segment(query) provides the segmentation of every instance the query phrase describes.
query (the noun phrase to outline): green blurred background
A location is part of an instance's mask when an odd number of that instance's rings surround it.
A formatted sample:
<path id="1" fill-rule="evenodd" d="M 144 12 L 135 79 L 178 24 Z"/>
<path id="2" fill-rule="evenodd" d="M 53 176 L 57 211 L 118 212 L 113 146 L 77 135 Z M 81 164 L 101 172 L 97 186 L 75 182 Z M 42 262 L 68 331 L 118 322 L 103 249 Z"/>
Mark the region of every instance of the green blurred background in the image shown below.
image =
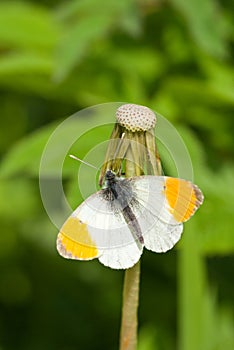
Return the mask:
<path id="1" fill-rule="evenodd" d="M 38 181 L 38 172 L 41 154 L 50 134 L 61 121 L 82 108 L 110 101 L 124 101 L 148 106 L 166 117 L 178 129 L 191 154 L 196 182 L 203 190 L 206 198 L 203 207 L 186 226 L 183 237 L 176 249 L 161 255 L 145 251 L 142 258 L 142 267 L 139 318 L 139 350 L 234 350 L 234 254 L 233 210 L 234 190 L 233 184 L 234 80 L 233 56 L 234 52 L 234 2 L 230 0 L 217 1 L 213 0 L 145 0 L 76 0 L 70 1 L 40 0 L 34 1 L 0 1 L 0 149 L 1 155 L 0 178 L 0 216 L 1 220 L 0 251 L 0 350 L 33 350 L 118 349 L 123 272 L 110 270 L 96 261 L 84 263 L 62 260 L 55 251 L 56 229 L 50 222 L 41 203 Z M 64 179 L 65 188 L 73 203 L 82 201 L 73 192 L 77 165 L 67 167 Z M 89 138 L 84 139 L 82 153 L 88 150 Z M 92 137 L 102 140 L 98 130 Z"/>

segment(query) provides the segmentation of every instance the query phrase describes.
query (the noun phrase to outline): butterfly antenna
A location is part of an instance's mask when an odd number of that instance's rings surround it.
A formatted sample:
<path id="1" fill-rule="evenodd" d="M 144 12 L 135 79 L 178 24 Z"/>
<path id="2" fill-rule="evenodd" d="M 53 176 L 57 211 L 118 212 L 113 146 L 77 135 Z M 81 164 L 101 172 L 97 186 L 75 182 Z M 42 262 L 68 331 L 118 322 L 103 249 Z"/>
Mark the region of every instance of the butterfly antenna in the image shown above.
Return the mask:
<path id="1" fill-rule="evenodd" d="M 91 167 L 97 170 L 99 169 L 95 166 L 89 163 L 84 161 L 85 160 L 82 160 L 77 157 L 73 155 L 69 155 L 70 157 L 82 163 L 86 164 L 86 165 Z"/>

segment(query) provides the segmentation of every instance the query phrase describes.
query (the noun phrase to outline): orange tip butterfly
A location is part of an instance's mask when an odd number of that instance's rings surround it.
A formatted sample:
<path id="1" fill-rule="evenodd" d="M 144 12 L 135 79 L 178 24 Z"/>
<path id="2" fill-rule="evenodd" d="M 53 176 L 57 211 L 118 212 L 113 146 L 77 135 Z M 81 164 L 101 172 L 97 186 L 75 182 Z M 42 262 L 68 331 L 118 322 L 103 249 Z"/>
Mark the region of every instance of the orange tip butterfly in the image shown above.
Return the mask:
<path id="1" fill-rule="evenodd" d="M 114 269 L 126 269 L 132 267 L 140 258 L 144 247 L 154 252 L 165 252 L 173 247 L 180 239 L 183 229 L 183 222 L 187 221 L 195 212 L 203 202 L 203 194 L 197 186 L 186 180 L 171 177 L 147 175 L 123 179 L 116 176 L 112 171 L 108 170 L 105 176 L 105 186 L 101 190 L 87 198 L 71 215 L 62 226 L 57 238 L 57 249 L 60 255 L 67 259 L 90 260 L 97 258 L 104 265 Z"/>

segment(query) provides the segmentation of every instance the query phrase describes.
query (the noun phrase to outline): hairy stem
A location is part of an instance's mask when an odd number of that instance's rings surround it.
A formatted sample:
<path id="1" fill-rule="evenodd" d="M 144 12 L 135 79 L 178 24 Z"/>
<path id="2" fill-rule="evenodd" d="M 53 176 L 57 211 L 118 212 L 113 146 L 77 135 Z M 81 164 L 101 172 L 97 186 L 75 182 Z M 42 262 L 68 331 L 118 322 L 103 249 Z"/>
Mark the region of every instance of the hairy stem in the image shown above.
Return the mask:
<path id="1" fill-rule="evenodd" d="M 139 300 L 139 292 L 140 270 L 140 259 L 137 264 L 136 264 L 131 268 L 126 270 L 125 273 L 123 291 L 123 297 L 122 318 L 121 322 L 120 343 L 120 350 L 135 350 L 137 345 L 137 334 L 138 318 L 137 316 Z"/>

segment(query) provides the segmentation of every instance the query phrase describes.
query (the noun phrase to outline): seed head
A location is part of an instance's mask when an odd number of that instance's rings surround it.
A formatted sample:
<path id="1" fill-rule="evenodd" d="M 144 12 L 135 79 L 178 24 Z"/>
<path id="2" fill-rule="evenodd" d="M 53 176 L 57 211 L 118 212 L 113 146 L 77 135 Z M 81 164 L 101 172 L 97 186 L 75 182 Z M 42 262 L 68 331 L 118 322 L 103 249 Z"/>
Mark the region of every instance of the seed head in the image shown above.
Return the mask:
<path id="1" fill-rule="evenodd" d="M 128 130 L 133 132 L 140 131 L 146 131 L 154 127 L 156 123 L 156 117 L 153 111 L 151 110 L 147 107 L 139 105 L 133 104 L 124 104 L 118 108 L 116 112 L 116 116 L 117 122 Z"/>

